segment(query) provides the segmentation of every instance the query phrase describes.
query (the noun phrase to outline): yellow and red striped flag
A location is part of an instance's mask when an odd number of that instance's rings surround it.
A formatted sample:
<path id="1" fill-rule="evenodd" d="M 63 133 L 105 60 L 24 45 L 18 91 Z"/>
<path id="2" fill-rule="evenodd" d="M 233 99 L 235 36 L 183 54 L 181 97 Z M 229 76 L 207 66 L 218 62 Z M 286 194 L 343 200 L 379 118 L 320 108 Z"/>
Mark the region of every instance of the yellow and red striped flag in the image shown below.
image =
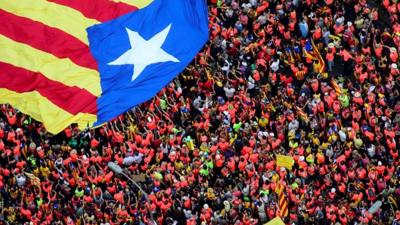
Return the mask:
<path id="1" fill-rule="evenodd" d="M 280 182 L 279 182 L 275 190 L 276 194 L 277 192 L 278 197 L 279 213 L 279 217 L 284 218 L 288 216 L 288 204 L 289 204 L 288 200 L 285 195 L 284 190 L 285 190 L 285 186 Z"/>
<path id="2" fill-rule="evenodd" d="M 61 131 L 71 123 L 78 123 L 82 128 L 94 123 L 97 119 L 97 109 L 96 100 L 101 93 L 101 86 L 97 63 L 90 52 L 86 29 L 93 25 L 107 21 L 134 11 L 149 4 L 153 0 L 2 0 L 0 6 L 0 103 L 8 103 L 37 120 L 42 121 L 48 130 L 53 133 L 57 133 Z"/>
<path id="3" fill-rule="evenodd" d="M 317 70 L 318 73 L 323 74 L 324 74 L 326 69 L 325 62 L 318 49 L 313 40 L 311 39 L 312 40 L 307 40 L 306 45 L 303 49 L 304 56 L 309 59 L 311 60 L 315 60 L 319 63 L 316 64 Z"/>
<path id="4" fill-rule="evenodd" d="M 25 172 L 25 175 L 29 178 L 31 182 L 34 186 L 39 186 L 40 188 L 40 179 L 33 174 Z"/>

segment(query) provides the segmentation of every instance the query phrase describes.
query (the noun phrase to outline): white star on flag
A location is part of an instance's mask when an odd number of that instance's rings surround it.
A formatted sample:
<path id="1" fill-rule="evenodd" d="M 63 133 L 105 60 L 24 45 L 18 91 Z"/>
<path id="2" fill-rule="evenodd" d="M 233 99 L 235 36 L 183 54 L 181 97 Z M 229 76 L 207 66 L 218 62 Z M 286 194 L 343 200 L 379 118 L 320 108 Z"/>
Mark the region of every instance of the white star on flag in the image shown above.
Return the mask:
<path id="1" fill-rule="evenodd" d="M 146 67 L 152 64 L 166 62 L 180 62 L 177 58 L 163 50 L 161 47 L 164 43 L 169 33 L 171 26 L 170 24 L 160 32 L 152 37 L 150 40 L 145 40 L 139 33 L 126 28 L 128 35 L 130 43 L 131 48 L 124 53 L 118 58 L 107 65 L 133 65 L 134 69 L 131 81 L 134 81 L 143 71 Z"/>

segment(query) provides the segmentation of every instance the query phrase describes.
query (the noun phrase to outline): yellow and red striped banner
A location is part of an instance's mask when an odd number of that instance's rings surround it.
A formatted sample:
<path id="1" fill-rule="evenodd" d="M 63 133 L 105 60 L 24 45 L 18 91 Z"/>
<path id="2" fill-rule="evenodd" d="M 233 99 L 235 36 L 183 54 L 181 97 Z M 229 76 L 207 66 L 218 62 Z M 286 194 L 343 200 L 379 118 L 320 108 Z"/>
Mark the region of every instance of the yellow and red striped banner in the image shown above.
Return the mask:
<path id="1" fill-rule="evenodd" d="M 276 194 L 277 192 L 278 197 L 279 213 L 279 217 L 284 218 L 288 216 L 288 205 L 289 203 L 284 193 L 285 188 L 283 184 L 280 182 L 279 182 L 275 190 Z"/>
<path id="2" fill-rule="evenodd" d="M 317 72 L 321 74 L 325 73 L 325 61 L 321 55 L 318 49 L 313 40 L 312 38 L 311 41 L 312 51 L 308 51 L 305 49 L 303 49 L 304 56 L 309 59 L 311 60 L 315 60 L 318 62 L 316 66 L 317 66 Z"/>
<path id="3" fill-rule="evenodd" d="M 153 0 L 6 0 L 0 2 L 0 64 L 0 104 L 9 103 L 23 112 L 44 123 L 49 132 L 58 133 L 71 123 L 77 123 L 82 126 L 92 125 L 97 119 L 97 106 L 96 101 L 101 92 L 100 78 L 97 69 L 97 64 L 89 50 L 86 29 L 93 25 L 110 20 L 148 5 Z"/>

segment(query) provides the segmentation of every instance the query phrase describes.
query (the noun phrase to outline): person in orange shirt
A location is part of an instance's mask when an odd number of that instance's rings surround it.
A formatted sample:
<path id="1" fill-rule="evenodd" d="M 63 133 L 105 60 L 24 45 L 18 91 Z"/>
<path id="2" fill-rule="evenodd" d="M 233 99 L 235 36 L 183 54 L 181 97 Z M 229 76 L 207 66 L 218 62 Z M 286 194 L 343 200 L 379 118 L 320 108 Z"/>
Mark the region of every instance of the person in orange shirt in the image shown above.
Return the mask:
<path id="1" fill-rule="evenodd" d="M 334 1 L 335 0 L 325 0 L 326 5 L 330 6 Z"/>
<path id="2" fill-rule="evenodd" d="M 327 54 L 326 53 L 326 58 L 328 66 L 328 71 L 332 72 L 331 71 L 333 70 L 335 55 L 332 49 L 329 48 Z"/>
<path id="3" fill-rule="evenodd" d="M 393 63 L 398 63 L 399 58 L 396 48 L 392 47 L 391 46 L 390 51 L 389 57 Z"/>
<path id="4" fill-rule="evenodd" d="M 312 31 L 314 40 L 319 40 L 322 36 L 322 29 L 317 25 L 315 29 L 315 30 Z"/>
<path id="5" fill-rule="evenodd" d="M 17 116 L 16 118 L 16 113 L 13 112 L 13 110 L 10 110 L 6 115 L 8 122 L 10 125 L 14 125 L 16 124 Z"/>

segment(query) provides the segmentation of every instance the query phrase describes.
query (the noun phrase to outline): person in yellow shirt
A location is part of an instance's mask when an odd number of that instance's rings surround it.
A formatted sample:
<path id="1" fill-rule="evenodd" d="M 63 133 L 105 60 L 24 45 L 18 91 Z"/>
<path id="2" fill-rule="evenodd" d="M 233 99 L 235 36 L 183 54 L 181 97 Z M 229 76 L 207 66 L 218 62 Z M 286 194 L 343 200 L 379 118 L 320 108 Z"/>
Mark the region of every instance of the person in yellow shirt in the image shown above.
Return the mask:
<path id="1" fill-rule="evenodd" d="M 39 169 L 42 176 L 46 178 L 47 178 L 50 173 L 50 169 L 48 168 L 46 162 L 45 164 L 40 166 L 40 169 Z"/>
<path id="2" fill-rule="evenodd" d="M 258 125 L 261 127 L 265 128 L 268 124 L 269 121 L 268 118 L 262 117 L 258 120 Z"/>

